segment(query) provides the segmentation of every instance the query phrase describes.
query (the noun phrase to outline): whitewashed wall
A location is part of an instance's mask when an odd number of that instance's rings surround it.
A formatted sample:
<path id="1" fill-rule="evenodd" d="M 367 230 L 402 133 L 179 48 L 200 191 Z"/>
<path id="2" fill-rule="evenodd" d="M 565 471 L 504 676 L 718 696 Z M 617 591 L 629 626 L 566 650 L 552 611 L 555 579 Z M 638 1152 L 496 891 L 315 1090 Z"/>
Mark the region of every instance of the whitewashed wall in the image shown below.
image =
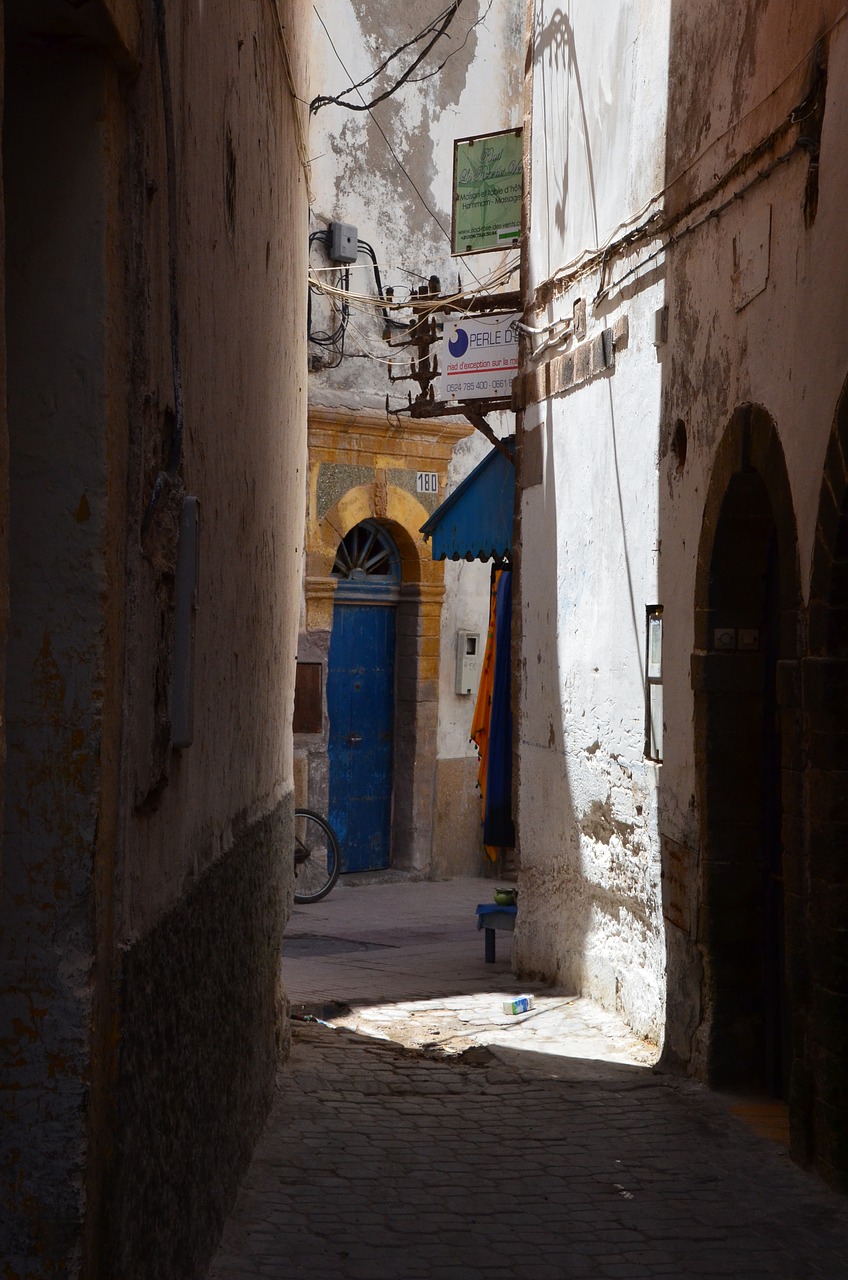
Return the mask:
<path id="1" fill-rule="evenodd" d="M 445 561 L 446 596 L 442 612 L 439 719 L 438 724 L 438 756 L 445 758 L 476 757 L 476 749 L 468 742 L 477 691 L 469 695 L 458 695 L 455 691 L 456 651 L 456 636 L 459 629 L 479 632 L 481 661 L 486 638 L 491 565 L 476 561 Z M 482 435 L 476 433 L 456 446 L 448 477 L 449 491 L 487 455 L 492 446 Z"/>
<path id="2" fill-rule="evenodd" d="M 630 333 L 627 349 L 617 352 L 615 372 L 526 415 L 526 427 L 542 432 L 545 458 L 543 483 L 526 491 L 522 507 L 522 613 L 519 820 L 522 874 L 522 919 L 518 942 L 519 964 L 594 995 L 607 1006 L 624 1010 L 637 1030 L 656 1036 L 661 1024 L 664 953 L 661 922 L 660 863 L 656 804 L 657 766 L 644 758 L 645 606 L 658 604 L 656 463 L 661 377 L 650 335 L 654 311 L 663 303 L 661 281 L 628 306 Z"/>
<path id="3" fill-rule="evenodd" d="M 522 866 L 518 964 L 586 992 L 622 1011 L 637 1030 L 661 1038 L 668 1002 L 675 1055 L 688 1060 L 699 1021 L 700 957 L 696 943 L 662 919 L 660 839 L 677 841 L 691 856 L 686 889 L 696 909 L 699 826 L 690 667 L 698 544 L 717 447 L 735 409 L 746 403 L 761 405 L 775 422 L 790 480 L 803 596 L 807 598 L 825 450 L 848 367 L 844 337 L 848 320 L 848 272 L 838 252 L 848 177 L 843 138 L 848 108 L 844 70 L 848 41 L 840 5 L 827 2 L 727 6 L 710 0 L 560 5 L 540 0 L 534 6 L 532 189 L 529 274 L 530 291 L 659 209 L 688 231 L 666 255 L 659 237 L 613 259 L 603 283 L 626 278 L 600 298 L 597 269 L 542 300 L 536 324 L 571 315 L 576 297 L 587 303 L 587 339 L 626 318 L 629 332 L 612 369 L 527 411 L 525 429 L 542 435 L 543 478 L 523 493 L 519 824 Z M 817 217 L 806 227 L 803 212 L 810 153 L 800 146 L 768 175 L 763 170 L 791 147 L 798 128 L 779 131 L 808 92 L 816 42 L 829 31 L 827 98 L 822 134 Z M 654 603 L 664 607 L 664 761 L 657 766 L 644 758 L 645 609 Z M 742 304 L 733 242 L 771 209 L 771 229 L 761 291 Z M 682 465 L 670 446 L 677 422 L 685 426 L 688 451 Z M 655 312 L 668 306 L 667 341 L 655 345 Z M 639 257 L 657 251 L 649 266 L 627 275 Z M 759 154 L 755 148 L 774 131 L 777 140 Z"/>
<path id="4" fill-rule="evenodd" d="M 521 699 L 519 721 L 519 817 L 522 909 L 517 938 L 517 963 L 624 1012 L 636 1030 L 656 1038 L 663 1023 L 665 951 L 662 926 L 657 808 L 657 766 L 644 758 L 644 697 L 645 609 L 657 602 L 657 460 L 662 373 L 653 341 L 654 312 L 666 301 L 661 269 L 636 289 L 595 302 L 600 280 L 597 270 L 584 276 L 540 309 L 534 324 L 571 316 L 577 298 L 587 303 L 587 341 L 625 317 L 630 334 L 616 352 L 615 368 L 526 412 L 525 431 L 540 433 L 544 459 L 541 483 L 525 489 L 522 505 Z M 663 185 L 668 5 L 556 5 L 535 5 L 530 260 L 530 291 L 615 235 L 620 223 L 637 220 Z"/>
<path id="5" fill-rule="evenodd" d="M 635 216 L 663 188 L 665 161 L 665 116 L 670 0 L 650 0 L 637 4 L 619 0 L 605 5 L 538 0 L 533 7 L 533 133 L 531 239 L 531 278 L 533 288 L 584 252 L 610 240 L 620 223 Z"/>

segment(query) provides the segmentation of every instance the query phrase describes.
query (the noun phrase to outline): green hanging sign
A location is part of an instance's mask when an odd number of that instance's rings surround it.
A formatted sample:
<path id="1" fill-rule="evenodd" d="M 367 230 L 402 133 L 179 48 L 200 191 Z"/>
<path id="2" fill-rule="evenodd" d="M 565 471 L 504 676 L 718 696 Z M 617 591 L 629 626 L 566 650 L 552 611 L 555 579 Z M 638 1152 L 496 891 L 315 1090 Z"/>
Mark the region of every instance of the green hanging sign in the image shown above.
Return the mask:
<path id="1" fill-rule="evenodd" d="M 521 219 L 523 146 L 521 129 L 456 140 L 454 144 L 452 250 L 454 256 L 509 248 L 519 241 Z"/>

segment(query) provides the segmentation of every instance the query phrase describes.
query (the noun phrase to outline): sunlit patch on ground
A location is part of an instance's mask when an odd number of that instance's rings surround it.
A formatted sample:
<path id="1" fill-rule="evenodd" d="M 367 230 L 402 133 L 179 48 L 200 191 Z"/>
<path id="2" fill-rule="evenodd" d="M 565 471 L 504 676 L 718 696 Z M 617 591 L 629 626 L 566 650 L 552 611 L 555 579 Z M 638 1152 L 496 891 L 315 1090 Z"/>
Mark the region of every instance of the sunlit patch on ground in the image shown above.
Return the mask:
<path id="1" fill-rule="evenodd" d="M 534 1008 L 518 1016 L 503 1012 L 508 995 L 502 989 L 426 1000 L 395 1001 L 378 1004 L 353 1004 L 349 1012 L 329 1020 L 335 1025 L 344 1026 L 368 1035 L 393 1040 L 409 1047 L 441 1052 L 447 1055 L 461 1054 L 475 1045 L 572 1058 L 651 1066 L 657 1061 L 657 1047 L 635 1035 L 619 1018 L 602 1010 L 592 1000 L 559 994 L 535 994 Z"/>

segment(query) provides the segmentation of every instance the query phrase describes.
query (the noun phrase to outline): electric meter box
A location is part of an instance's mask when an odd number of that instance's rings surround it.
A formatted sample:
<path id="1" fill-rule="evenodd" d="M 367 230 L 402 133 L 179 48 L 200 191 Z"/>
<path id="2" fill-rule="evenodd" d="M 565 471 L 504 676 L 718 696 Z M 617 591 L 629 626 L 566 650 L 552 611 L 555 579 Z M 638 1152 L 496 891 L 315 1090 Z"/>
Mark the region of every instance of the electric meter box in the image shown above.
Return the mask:
<path id="1" fill-rule="evenodd" d="M 479 680 L 480 658 L 480 633 L 464 630 L 458 630 L 457 635 L 456 669 L 455 692 L 459 695 L 468 695 L 475 691 Z"/>
<path id="2" fill-rule="evenodd" d="M 334 264 L 351 264 L 356 262 L 358 254 L 358 228 L 354 225 L 346 224 L 338 221 L 334 221 L 329 224 L 329 257 Z"/>

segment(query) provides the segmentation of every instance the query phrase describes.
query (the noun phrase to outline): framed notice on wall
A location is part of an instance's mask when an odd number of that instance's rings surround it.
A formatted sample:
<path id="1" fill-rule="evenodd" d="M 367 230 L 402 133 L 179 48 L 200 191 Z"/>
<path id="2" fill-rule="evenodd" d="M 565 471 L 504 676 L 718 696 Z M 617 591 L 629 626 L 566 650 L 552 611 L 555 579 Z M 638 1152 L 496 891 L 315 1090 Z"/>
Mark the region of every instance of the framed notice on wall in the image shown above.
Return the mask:
<path id="1" fill-rule="evenodd" d="M 517 243 L 520 235 L 522 187 L 522 129 L 456 140 L 454 145 L 452 246 L 454 256 L 508 248 Z"/>

